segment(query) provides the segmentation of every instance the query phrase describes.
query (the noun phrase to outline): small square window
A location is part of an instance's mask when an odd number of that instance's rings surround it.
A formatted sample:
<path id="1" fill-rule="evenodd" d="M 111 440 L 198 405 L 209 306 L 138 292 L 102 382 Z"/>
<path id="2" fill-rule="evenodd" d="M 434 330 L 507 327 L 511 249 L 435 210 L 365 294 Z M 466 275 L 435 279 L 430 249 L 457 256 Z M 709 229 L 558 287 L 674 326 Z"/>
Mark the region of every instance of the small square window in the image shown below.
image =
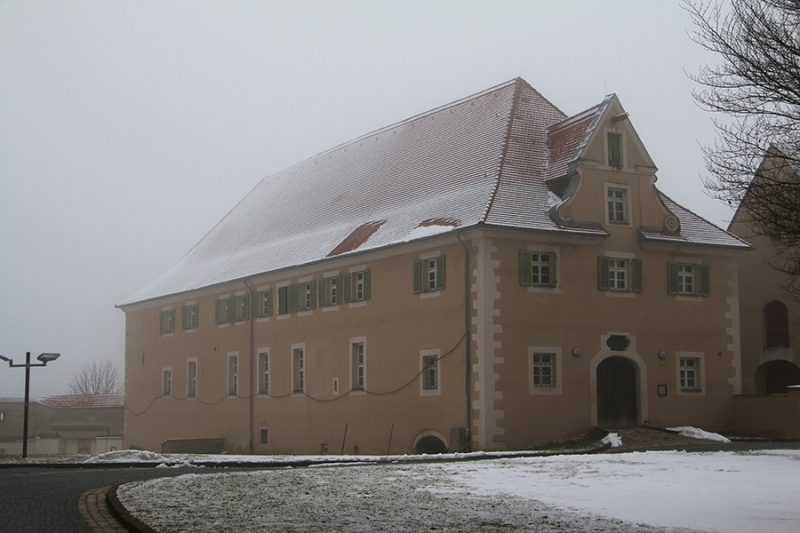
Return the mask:
<path id="1" fill-rule="evenodd" d="M 260 428 L 259 433 L 259 443 L 262 445 L 267 445 L 269 441 L 269 432 L 268 428 Z"/>

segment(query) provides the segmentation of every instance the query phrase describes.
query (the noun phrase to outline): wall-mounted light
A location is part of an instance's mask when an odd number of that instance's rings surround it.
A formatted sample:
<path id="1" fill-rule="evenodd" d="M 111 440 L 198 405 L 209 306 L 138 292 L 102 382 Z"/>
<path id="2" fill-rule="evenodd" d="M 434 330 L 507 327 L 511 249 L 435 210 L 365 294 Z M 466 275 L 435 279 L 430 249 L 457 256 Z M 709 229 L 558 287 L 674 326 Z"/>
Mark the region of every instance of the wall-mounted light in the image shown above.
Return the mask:
<path id="1" fill-rule="evenodd" d="M 657 353 L 658 359 L 662 361 L 666 359 L 667 355 L 667 354 L 664 350 L 662 350 Z"/>
<path id="2" fill-rule="evenodd" d="M 579 347 L 574 347 L 572 350 L 572 354 L 574 357 L 578 357 L 581 355 L 581 351 Z"/>

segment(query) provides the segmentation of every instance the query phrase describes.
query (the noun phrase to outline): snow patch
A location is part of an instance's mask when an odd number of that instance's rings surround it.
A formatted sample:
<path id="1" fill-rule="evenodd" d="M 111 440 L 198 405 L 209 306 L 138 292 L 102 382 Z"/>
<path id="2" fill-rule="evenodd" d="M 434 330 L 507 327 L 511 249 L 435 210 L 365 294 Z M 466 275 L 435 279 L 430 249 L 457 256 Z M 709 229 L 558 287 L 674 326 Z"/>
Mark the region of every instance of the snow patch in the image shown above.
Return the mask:
<path id="1" fill-rule="evenodd" d="M 601 441 L 604 444 L 610 444 L 612 448 L 616 448 L 622 446 L 623 442 L 621 437 L 616 433 L 610 433 L 604 437 Z"/>
<path id="2" fill-rule="evenodd" d="M 705 431 L 700 429 L 689 426 L 666 428 L 667 430 L 677 432 L 679 435 L 691 438 L 715 441 L 725 443 L 730 443 L 731 441 L 727 438 L 719 434 Z"/>
<path id="3" fill-rule="evenodd" d="M 150 451 L 142 450 L 119 450 L 101 454 L 84 461 L 84 463 L 104 463 L 135 462 L 162 463 L 167 462 L 167 459 L 161 455 Z"/>
<path id="4" fill-rule="evenodd" d="M 454 226 L 448 225 L 430 225 L 428 226 L 419 226 L 413 230 L 405 237 L 404 241 L 407 242 L 443 233 L 454 230 Z"/>

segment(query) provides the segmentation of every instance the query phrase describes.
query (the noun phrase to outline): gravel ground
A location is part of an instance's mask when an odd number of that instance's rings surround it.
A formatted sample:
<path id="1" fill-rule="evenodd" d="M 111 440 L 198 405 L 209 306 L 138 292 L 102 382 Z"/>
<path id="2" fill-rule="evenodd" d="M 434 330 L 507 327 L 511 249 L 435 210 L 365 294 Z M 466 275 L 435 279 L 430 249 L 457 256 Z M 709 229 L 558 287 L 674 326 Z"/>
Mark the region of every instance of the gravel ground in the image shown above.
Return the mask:
<path id="1" fill-rule="evenodd" d="M 270 531 L 315 533 L 320 532 L 495 532 L 499 531 L 574 532 L 678 533 L 690 530 L 640 525 L 549 507 L 539 502 L 499 494 L 489 497 L 476 495 L 446 474 L 438 464 L 388 465 L 292 469 L 233 474 L 226 476 L 226 489 L 230 491 L 232 483 L 238 496 L 235 507 L 219 497 L 212 476 L 187 475 L 178 489 L 172 479 L 162 479 L 120 486 L 118 497 L 133 515 L 162 533 L 204 531 L 244 533 Z M 249 509 L 244 518 L 232 507 Z"/>

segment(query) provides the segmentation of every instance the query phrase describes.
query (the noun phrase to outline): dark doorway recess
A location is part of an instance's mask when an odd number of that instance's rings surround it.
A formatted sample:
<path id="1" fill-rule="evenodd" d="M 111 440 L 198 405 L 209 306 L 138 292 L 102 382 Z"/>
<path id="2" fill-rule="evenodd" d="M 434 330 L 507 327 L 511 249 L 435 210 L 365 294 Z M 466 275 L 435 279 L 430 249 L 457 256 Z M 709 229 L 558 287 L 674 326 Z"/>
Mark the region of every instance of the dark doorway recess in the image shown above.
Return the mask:
<path id="1" fill-rule="evenodd" d="M 764 374 L 766 389 L 766 394 L 783 394 L 787 393 L 787 387 L 793 385 L 800 385 L 800 368 L 791 362 L 779 360 L 781 361 L 774 361 L 765 365 Z"/>
<path id="2" fill-rule="evenodd" d="M 447 447 L 442 440 L 434 436 L 428 436 L 423 438 L 417 443 L 415 451 L 418 454 L 436 454 L 447 453 Z"/>
<path id="3" fill-rule="evenodd" d="M 623 428 L 635 426 L 637 422 L 637 402 L 636 369 L 632 361 L 624 357 L 615 356 L 604 360 L 597 366 L 597 398 L 598 426 L 605 428 Z"/>

